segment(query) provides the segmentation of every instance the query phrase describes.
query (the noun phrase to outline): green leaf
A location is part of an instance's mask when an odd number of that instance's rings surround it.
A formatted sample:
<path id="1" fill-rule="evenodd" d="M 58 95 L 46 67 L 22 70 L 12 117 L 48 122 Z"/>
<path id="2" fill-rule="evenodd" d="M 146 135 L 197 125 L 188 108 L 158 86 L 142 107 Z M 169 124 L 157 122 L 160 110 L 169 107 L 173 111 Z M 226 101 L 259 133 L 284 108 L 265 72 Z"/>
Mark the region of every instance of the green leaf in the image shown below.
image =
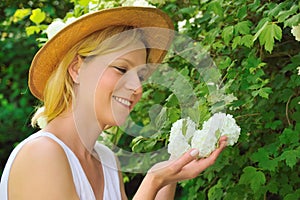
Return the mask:
<path id="1" fill-rule="evenodd" d="M 258 30 L 254 36 L 253 38 L 253 42 L 256 41 L 259 36 L 264 29 L 267 25 L 269 23 L 269 19 L 268 18 L 264 18 L 261 20 L 260 21 L 257 26 L 256 29 L 258 29 Z"/>
<path id="2" fill-rule="evenodd" d="M 218 63 L 219 70 L 220 69 L 226 69 L 230 67 L 233 62 L 232 61 L 230 57 L 226 56 L 224 60 L 223 58 L 220 63 Z"/>
<path id="3" fill-rule="evenodd" d="M 273 23 L 266 23 L 268 24 L 264 25 L 262 30 L 259 36 L 259 40 L 261 45 L 264 45 L 266 50 L 270 53 L 272 52 L 274 45 L 274 39 L 281 40 L 282 35 L 282 31 L 280 27 L 277 24 Z"/>
<path id="4" fill-rule="evenodd" d="M 245 35 L 250 33 L 250 28 L 252 25 L 253 24 L 249 21 L 242 21 L 235 25 L 235 28 L 236 32 L 241 33 L 239 34 Z"/>
<path id="5" fill-rule="evenodd" d="M 186 134 L 187 128 L 187 119 L 184 119 L 182 122 L 182 126 L 181 131 L 182 129 L 182 133 L 185 137 Z"/>
<path id="6" fill-rule="evenodd" d="M 258 94 L 260 94 L 258 95 L 264 98 L 267 99 L 269 98 L 269 94 L 273 93 L 272 92 L 272 88 L 268 87 L 265 87 L 260 89 Z"/>
<path id="7" fill-rule="evenodd" d="M 171 123 L 173 123 L 179 119 L 180 117 L 181 112 L 180 111 L 179 109 L 173 107 L 169 109 L 168 112 L 168 118 Z"/>
<path id="8" fill-rule="evenodd" d="M 272 179 L 270 180 L 269 180 L 266 186 L 267 191 L 271 192 L 272 193 L 277 193 L 279 188 L 280 183 L 277 183 L 279 182 L 275 179 L 276 180 Z"/>
<path id="9" fill-rule="evenodd" d="M 282 121 L 280 120 L 276 120 L 271 122 L 266 123 L 265 128 L 271 128 L 272 130 L 276 130 L 281 124 L 282 126 Z"/>
<path id="10" fill-rule="evenodd" d="M 142 136 L 139 136 L 135 138 L 132 140 L 132 151 L 135 152 L 141 152 L 143 149 L 143 145 L 141 145 L 141 144 L 144 139 Z"/>
<path id="11" fill-rule="evenodd" d="M 295 190 L 297 191 L 293 191 L 293 193 L 287 194 L 284 198 L 283 200 L 291 200 L 300 199 L 300 189 Z"/>
<path id="12" fill-rule="evenodd" d="M 29 26 L 27 27 L 26 28 L 26 32 L 27 36 L 34 35 L 32 34 L 38 33 L 42 30 L 37 26 Z"/>
<path id="13" fill-rule="evenodd" d="M 145 151 L 149 151 L 152 150 L 155 145 L 156 145 L 157 141 L 158 140 L 152 139 L 148 139 L 147 141 L 146 139 L 143 143 L 143 147 Z"/>
<path id="14" fill-rule="evenodd" d="M 242 19 L 246 17 L 247 15 L 247 5 L 242 6 L 239 10 L 238 8 L 237 18 L 239 19 Z"/>
<path id="15" fill-rule="evenodd" d="M 288 145 L 293 144 L 297 144 L 299 140 L 299 136 L 300 137 L 298 132 L 293 130 L 289 128 L 285 128 L 284 130 L 279 137 L 279 141 L 283 144 Z"/>
<path id="16" fill-rule="evenodd" d="M 267 170 L 275 172 L 278 165 L 278 160 L 276 159 L 270 159 L 270 156 L 268 151 L 264 148 L 259 148 L 257 152 L 253 153 L 253 156 L 252 154 L 251 158 L 254 162 L 258 162 L 258 166 L 264 170 Z"/>
<path id="17" fill-rule="evenodd" d="M 167 109 L 166 107 L 162 107 L 161 110 L 155 119 L 155 125 L 157 128 L 161 128 L 166 121 L 167 117 Z"/>
<path id="18" fill-rule="evenodd" d="M 273 8 L 269 10 L 268 14 L 269 16 L 273 16 L 273 17 L 277 16 L 279 12 L 283 10 L 286 6 L 287 2 L 283 2 L 277 5 Z"/>
<path id="19" fill-rule="evenodd" d="M 300 150 L 298 149 L 294 150 L 288 150 L 283 152 L 280 157 L 281 160 L 285 160 L 286 164 L 291 168 L 293 168 L 296 164 L 298 160 L 300 157 Z"/>
<path id="20" fill-rule="evenodd" d="M 241 36 L 238 36 L 233 39 L 232 48 L 234 49 L 239 45 L 241 44 Z"/>
<path id="21" fill-rule="evenodd" d="M 249 8 L 252 12 L 256 12 L 259 8 L 260 6 L 261 8 L 260 0 L 254 0 L 253 3 L 249 4 Z"/>
<path id="22" fill-rule="evenodd" d="M 180 69 L 180 72 L 183 76 L 188 77 L 190 71 L 189 70 L 186 66 L 185 69 L 184 67 L 181 71 Z"/>
<path id="23" fill-rule="evenodd" d="M 78 0 L 79 5 L 84 6 L 85 7 L 89 5 L 90 0 Z"/>
<path id="24" fill-rule="evenodd" d="M 208 199 L 222 199 L 224 192 L 222 188 L 223 186 L 222 187 L 222 182 L 220 181 L 218 181 L 218 183 L 209 189 L 208 194 Z"/>
<path id="25" fill-rule="evenodd" d="M 13 17 L 13 21 L 16 22 L 20 21 L 21 20 L 30 14 L 31 10 L 32 9 L 17 9 L 14 14 Z"/>
<path id="26" fill-rule="evenodd" d="M 290 27 L 298 25 L 300 21 L 300 13 L 298 14 L 297 14 L 288 19 L 284 21 L 284 28 L 288 26 Z"/>
<path id="27" fill-rule="evenodd" d="M 242 45 L 243 45 L 249 48 L 253 46 L 253 36 L 251 35 L 246 35 L 242 37 L 241 40 Z"/>
<path id="28" fill-rule="evenodd" d="M 294 14 L 296 13 L 298 9 L 298 5 L 293 5 L 289 10 L 285 10 L 280 12 L 279 13 L 277 17 L 278 21 L 280 22 L 284 22 L 289 16 Z"/>
<path id="29" fill-rule="evenodd" d="M 171 94 L 170 94 L 168 98 L 166 100 L 166 104 L 164 104 L 168 107 L 170 107 L 178 105 L 178 100 L 175 94 L 173 93 Z"/>
<path id="30" fill-rule="evenodd" d="M 263 172 L 259 171 L 257 171 L 257 169 L 251 166 L 248 166 L 243 169 L 243 173 L 240 178 L 239 183 L 242 184 L 249 185 L 250 183 L 250 188 L 255 192 L 259 191 L 259 190 L 263 184 L 264 185 L 266 182 L 265 174 Z"/>
<path id="31" fill-rule="evenodd" d="M 31 15 L 30 18 L 31 21 L 38 25 L 45 20 L 46 16 L 45 12 L 44 12 L 40 10 L 42 9 L 38 8 L 34 10 L 33 10 Z"/>
<path id="32" fill-rule="evenodd" d="M 249 85 L 248 89 L 253 90 L 257 90 L 262 87 L 261 86 L 260 84 L 254 84 L 250 86 Z"/>
<path id="33" fill-rule="evenodd" d="M 228 45 L 233 36 L 233 26 L 227 26 L 229 27 L 225 27 L 222 32 L 222 37 L 226 45 Z"/>
<path id="34" fill-rule="evenodd" d="M 210 2 L 208 5 L 208 11 L 211 11 L 218 15 L 222 17 L 224 13 L 223 9 L 220 2 L 219 2 L 215 0 L 215 1 Z"/>

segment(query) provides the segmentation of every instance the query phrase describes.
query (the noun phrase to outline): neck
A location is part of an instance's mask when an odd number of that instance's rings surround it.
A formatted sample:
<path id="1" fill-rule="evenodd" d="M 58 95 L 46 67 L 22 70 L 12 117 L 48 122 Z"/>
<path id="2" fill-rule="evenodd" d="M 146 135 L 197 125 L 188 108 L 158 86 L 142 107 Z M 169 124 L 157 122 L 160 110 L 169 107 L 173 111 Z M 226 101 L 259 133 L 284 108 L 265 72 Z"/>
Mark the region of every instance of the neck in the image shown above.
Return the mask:
<path id="1" fill-rule="evenodd" d="M 75 117 L 76 115 L 72 112 L 65 112 L 54 119 L 46 126 L 44 130 L 50 132 L 56 136 L 60 139 L 79 157 L 85 157 L 91 155 L 92 151 L 101 131 L 97 124 L 97 123 L 88 120 L 84 120 L 84 116 L 80 116 L 80 120 Z"/>

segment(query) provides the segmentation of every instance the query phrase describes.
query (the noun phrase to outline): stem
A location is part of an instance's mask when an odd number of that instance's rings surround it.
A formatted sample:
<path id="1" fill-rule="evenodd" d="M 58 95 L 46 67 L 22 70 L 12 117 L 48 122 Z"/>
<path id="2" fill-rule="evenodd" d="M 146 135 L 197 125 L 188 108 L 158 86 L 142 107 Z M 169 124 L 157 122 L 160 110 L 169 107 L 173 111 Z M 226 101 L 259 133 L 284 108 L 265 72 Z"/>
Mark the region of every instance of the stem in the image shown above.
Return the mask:
<path id="1" fill-rule="evenodd" d="M 294 95 L 293 93 L 289 98 L 286 104 L 286 110 L 285 108 L 286 118 L 287 120 L 289 125 L 291 125 L 291 122 L 290 121 L 288 112 L 289 104 L 291 100 Z"/>

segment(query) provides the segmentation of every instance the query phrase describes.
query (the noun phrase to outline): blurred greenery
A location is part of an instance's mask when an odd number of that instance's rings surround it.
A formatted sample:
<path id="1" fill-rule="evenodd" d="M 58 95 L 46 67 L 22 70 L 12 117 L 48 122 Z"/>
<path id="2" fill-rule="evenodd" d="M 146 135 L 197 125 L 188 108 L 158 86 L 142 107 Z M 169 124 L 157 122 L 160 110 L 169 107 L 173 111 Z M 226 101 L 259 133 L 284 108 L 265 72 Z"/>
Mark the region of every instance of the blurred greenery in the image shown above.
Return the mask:
<path id="1" fill-rule="evenodd" d="M 37 36 L 34 35 L 28 36 L 25 29 L 30 23 L 29 16 L 30 16 L 30 12 L 21 19 L 16 19 L 15 13 L 18 9 L 42 7 L 47 13 L 49 18 L 48 23 L 50 19 L 62 16 L 73 7 L 69 1 L 1 1 L 0 6 L 0 49 L 0 67 L 1 71 L 0 80 L 0 148 L 0 171 L 2 171 L 9 155 L 15 145 L 34 131 L 30 126 L 30 117 L 34 111 L 34 107 L 39 103 L 33 97 L 28 89 L 27 82 L 28 70 L 33 57 L 38 48 Z"/>
<path id="2" fill-rule="evenodd" d="M 188 116 L 200 124 L 214 112 L 222 110 L 233 115 L 242 130 L 238 144 L 225 150 L 215 164 L 195 179 L 179 183 L 175 199 L 282 199 L 287 200 L 300 199 L 299 161 L 300 157 L 300 77 L 297 69 L 300 64 L 300 44 L 291 32 L 292 28 L 300 23 L 300 3 L 292 0 L 281 1 L 239 0 L 200 0 L 176 1 L 150 0 L 146 2 L 141 0 L 140 3 L 155 5 L 167 13 L 173 19 L 176 30 L 183 35 L 192 39 L 187 45 L 185 37 L 176 39 L 180 51 L 170 51 L 165 64 L 151 78 L 145 88 L 142 100 L 130 115 L 131 119 L 124 127 L 107 130 L 107 137 L 103 136 L 121 158 L 124 154 L 124 150 L 138 154 L 156 151 L 167 146 L 170 127 L 179 118 Z M 55 1 L 46 0 L 38 1 L 0 1 L 0 48 L 0 65 L 1 69 L 0 84 L 0 160 L 2 169 L 11 150 L 19 141 L 36 131 L 28 126 L 34 108 L 39 102 L 32 97 L 27 86 L 27 72 L 34 54 L 45 39 L 44 29 L 56 18 L 66 19 L 73 16 L 77 17 L 89 11 L 92 3 L 95 10 L 117 6 L 125 2 L 132 5 L 134 1 L 73 0 Z M 159 159 L 146 153 L 143 158 L 127 157 L 127 169 L 143 168 Z M 124 172 L 124 179 L 129 197 L 133 195 L 143 174 Z M 161 81 L 161 74 L 166 75 L 165 79 Z"/>

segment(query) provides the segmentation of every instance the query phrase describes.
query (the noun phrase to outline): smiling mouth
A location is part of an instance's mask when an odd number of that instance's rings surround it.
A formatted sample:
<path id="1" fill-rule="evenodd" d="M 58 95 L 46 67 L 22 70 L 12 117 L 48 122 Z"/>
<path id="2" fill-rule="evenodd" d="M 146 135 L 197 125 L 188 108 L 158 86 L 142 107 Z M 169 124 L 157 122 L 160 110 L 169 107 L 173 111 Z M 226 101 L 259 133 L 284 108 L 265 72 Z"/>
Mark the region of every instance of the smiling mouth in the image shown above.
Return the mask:
<path id="1" fill-rule="evenodd" d="M 130 107 L 132 103 L 129 101 L 123 98 L 119 97 L 113 96 L 114 99 L 120 103 L 128 107 Z"/>

